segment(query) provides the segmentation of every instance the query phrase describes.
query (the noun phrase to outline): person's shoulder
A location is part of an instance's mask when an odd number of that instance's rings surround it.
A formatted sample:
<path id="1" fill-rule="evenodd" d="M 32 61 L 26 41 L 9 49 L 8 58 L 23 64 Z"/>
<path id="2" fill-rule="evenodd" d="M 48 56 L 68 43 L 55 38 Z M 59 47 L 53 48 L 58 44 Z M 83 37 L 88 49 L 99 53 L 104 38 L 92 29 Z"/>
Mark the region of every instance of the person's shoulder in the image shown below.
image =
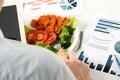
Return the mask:
<path id="1" fill-rule="evenodd" d="M 1 51 L 4 51 L 0 54 L 3 56 L 6 56 L 6 59 L 8 59 L 8 57 L 12 59 L 11 60 L 15 58 L 19 58 L 20 63 L 21 62 L 24 61 L 22 62 L 27 63 L 29 61 L 31 63 L 38 63 L 34 65 L 38 66 L 42 66 L 41 67 L 43 66 L 46 67 L 44 66 L 49 65 L 49 67 L 54 67 L 56 64 L 56 66 L 58 69 L 61 65 L 62 67 L 64 63 L 63 63 L 57 55 L 53 52 L 45 48 L 36 46 L 30 45 L 23 43 L 21 43 L 21 42 L 8 39 L 4 39 L 3 43 L 4 47 L 3 45 L 4 50 Z M 59 67 L 57 67 L 58 65 Z M 45 65 L 42 65 L 43 64 Z"/>
<path id="2" fill-rule="evenodd" d="M 6 61 L 6 64 L 9 65 L 10 69 L 12 70 L 16 69 L 16 71 L 20 72 L 19 65 L 22 70 L 26 69 L 25 71 L 26 73 L 24 74 L 28 74 L 27 72 L 33 73 L 31 72 L 34 71 L 36 75 L 41 74 L 43 74 L 38 76 L 39 77 L 43 80 L 42 78 L 46 76 L 48 76 L 45 78 L 49 77 L 49 80 L 75 80 L 73 79 L 69 79 L 72 77 L 66 77 L 67 76 L 73 76 L 69 69 L 68 68 L 65 64 L 56 54 L 49 50 L 44 48 L 30 45 L 25 44 L 17 41 L 9 40 L 5 40 L 3 44 L 4 44 L 4 49 L 5 47 L 7 48 L 3 50 L 6 51 L 0 55 L 4 56 L 4 61 Z M 34 77 L 34 75 L 33 75 L 29 77 Z M 11 73 L 11 75 L 13 74 L 15 73 Z M 16 73 L 15 75 L 17 75 Z M 65 76 L 66 78 L 64 78 Z M 47 78 L 46 80 L 48 80 Z M 29 71 L 30 70 L 32 71 Z"/>
<path id="3" fill-rule="evenodd" d="M 48 62 L 53 60 L 53 62 L 57 62 L 58 60 L 58 64 L 60 60 L 60 62 L 62 61 L 58 58 L 57 54 L 56 54 L 53 52 L 45 48 L 39 46 L 31 45 L 17 41 L 13 40 L 6 39 L 7 41 L 7 46 L 9 46 L 9 48 L 12 48 L 10 49 L 17 53 L 20 53 L 17 55 L 21 55 L 24 54 L 28 56 L 31 56 L 29 55 L 34 56 L 35 56 L 39 58 L 40 60 L 45 59 L 43 60 L 47 59 L 48 61 Z"/>
<path id="4" fill-rule="evenodd" d="M 11 42 L 15 44 L 12 46 L 16 49 L 13 50 L 18 50 L 19 51 L 23 54 L 25 54 L 25 56 L 23 57 L 30 56 L 32 61 L 37 61 L 37 65 L 40 67 L 42 67 L 46 68 L 46 71 L 48 69 L 50 73 L 49 74 L 53 71 L 63 71 L 64 74 L 64 71 L 67 72 L 67 69 L 69 73 L 69 70 L 65 63 L 57 56 L 58 55 L 53 52 L 45 48 L 37 46 L 30 45 L 22 43 L 17 41 L 15 41 Z"/>

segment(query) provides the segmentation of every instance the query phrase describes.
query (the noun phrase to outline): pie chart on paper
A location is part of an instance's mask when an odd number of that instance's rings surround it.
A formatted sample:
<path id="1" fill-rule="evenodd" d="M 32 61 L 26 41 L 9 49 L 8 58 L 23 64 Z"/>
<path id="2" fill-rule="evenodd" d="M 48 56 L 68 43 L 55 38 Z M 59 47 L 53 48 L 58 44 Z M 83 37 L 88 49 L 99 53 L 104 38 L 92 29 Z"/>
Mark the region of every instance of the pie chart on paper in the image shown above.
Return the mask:
<path id="1" fill-rule="evenodd" d="M 77 1 L 73 0 L 61 0 L 60 3 L 60 7 L 64 10 L 71 10 L 75 8 L 76 6 L 77 8 Z"/>
<path id="2" fill-rule="evenodd" d="M 117 41 L 115 44 L 114 48 L 116 52 L 118 52 L 120 55 L 120 41 Z"/>

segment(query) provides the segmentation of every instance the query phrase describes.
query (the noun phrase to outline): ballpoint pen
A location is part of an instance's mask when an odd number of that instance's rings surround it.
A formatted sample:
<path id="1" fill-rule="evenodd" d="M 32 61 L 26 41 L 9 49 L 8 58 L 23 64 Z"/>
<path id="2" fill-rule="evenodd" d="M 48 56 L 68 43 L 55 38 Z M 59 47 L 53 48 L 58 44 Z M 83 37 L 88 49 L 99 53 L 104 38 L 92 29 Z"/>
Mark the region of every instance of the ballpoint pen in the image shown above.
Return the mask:
<path id="1" fill-rule="evenodd" d="M 120 69 L 120 61 L 116 55 L 114 55 L 118 66 Z"/>
<path id="2" fill-rule="evenodd" d="M 81 48 L 83 36 L 83 31 L 80 31 L 79 37 L 78 41 L 79 40 L 78 44 L 80 45 L 75 46 L 76 50 L 74 51 L 77 51 Z"/>

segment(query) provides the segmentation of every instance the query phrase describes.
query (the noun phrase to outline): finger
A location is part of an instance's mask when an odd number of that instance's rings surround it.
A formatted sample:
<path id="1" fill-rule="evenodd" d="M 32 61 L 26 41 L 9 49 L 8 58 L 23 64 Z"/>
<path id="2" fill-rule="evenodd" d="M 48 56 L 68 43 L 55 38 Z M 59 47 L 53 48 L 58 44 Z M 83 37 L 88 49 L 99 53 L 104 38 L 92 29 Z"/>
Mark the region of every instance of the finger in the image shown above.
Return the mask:
<path id="1" fill-rule="evenodd" d="M 85 63 L 81 61 L 77 60 L 80 67 L 85 69 L 82 70 L 86 70 L 89 71 L 89 65 L 88 65 Z"/>
<path id="2" fill-rule="evenodd" d="M 67 58 L 65 55 L 64 50 L 61 48 L 60 50 L 59 48 L 58 55 L 62 60 L 66 60 Z"/>
<path id="3" fill-rule="evenodd" d="M 69 59 L 77 59 L 76 56 L 75 52 L 71 51 L 69 54 Z"/>

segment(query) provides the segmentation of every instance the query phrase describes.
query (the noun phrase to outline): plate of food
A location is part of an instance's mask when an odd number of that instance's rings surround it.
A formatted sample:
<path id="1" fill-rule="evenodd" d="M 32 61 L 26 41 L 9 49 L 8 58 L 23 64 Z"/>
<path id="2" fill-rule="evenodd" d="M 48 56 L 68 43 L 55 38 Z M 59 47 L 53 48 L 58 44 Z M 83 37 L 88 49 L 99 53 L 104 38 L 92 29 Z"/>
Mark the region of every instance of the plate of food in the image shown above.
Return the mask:
<path id="1" fill-rule="evenodd" d="M 41 15 L 37 18 L 34 18 L 29 21 L 28 24 L 24 26 L 25 28 L 26 42 L 29 44 L 35 45 L 39 46 L 44 47 L 51 50 L 56 53 L 57 53 L 57 52 L 60 48 L 64 48 L 63 49 L 68 51 L 73 50 L 73 49 L 77 43 L 79 31 L 77 27 L 78 27 L 78 19 L 75 17 L 74 16 L 70 17 L 64 16 L 65 17 L 58 15 L 49 14 L 45 15 Z"/>
<path id="2" fill-rule="evenodd" d="M 25 25 L 24 27 L 25 29 L 26 42 L 29 44 L 40 46 L 51 50 L 56 53 L 57 53 L 60 48 L 62 48 L 66 51 L 70 51 L 76 48 L 76 45 L 79 39 L 79 33 L 80 31 L 78 29 L 79 24 L 78 16 L 75 16 L 79 14 L 75 13 L 76 11 L 79 12 L 81 7 L 77 4 L 80 2 L 75 2 L 76 3 L 75 6 L 76 6 L 75 8 L 67 9 L 67 10 L 60 7 L 61 0 L 54 0 L 51 2 L 47 2 L 37 1 L 37 2 L 33 0 L 25 0 L 24 4 L 23 5 L 23 12 L 24 16 L 23 17 Z M 66 0 L 67 4 L 70 3 L 72 4 L 74 2 L 69 1 Z M 48 3 L 53 3 L 54 2 L 55 4 L 48 5 L 50 4 Z"/>

